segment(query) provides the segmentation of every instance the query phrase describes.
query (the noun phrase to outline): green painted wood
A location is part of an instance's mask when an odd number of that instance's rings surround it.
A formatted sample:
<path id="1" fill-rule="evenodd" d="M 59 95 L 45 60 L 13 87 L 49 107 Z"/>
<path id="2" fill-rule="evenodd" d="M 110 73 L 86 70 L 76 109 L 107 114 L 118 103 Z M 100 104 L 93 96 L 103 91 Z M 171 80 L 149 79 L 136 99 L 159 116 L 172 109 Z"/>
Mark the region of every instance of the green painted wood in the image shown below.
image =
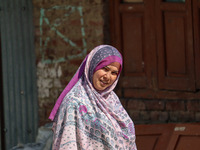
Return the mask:
<path id="1" fill-rule="evenodd" d="M 34 142 L 37 133 L 38 123 L 38 116 L 36 78 L 35 54 L 34 47 L 34 39 L 32 9 L 32 0 L 0 0 L 0 9 L 1 7 L 0 16 L 1 37 L 2 53 L 3 87 L 4 116 L 5 136 L 5 142 L 6 150 L 21 143 L 25 143 Z"/>

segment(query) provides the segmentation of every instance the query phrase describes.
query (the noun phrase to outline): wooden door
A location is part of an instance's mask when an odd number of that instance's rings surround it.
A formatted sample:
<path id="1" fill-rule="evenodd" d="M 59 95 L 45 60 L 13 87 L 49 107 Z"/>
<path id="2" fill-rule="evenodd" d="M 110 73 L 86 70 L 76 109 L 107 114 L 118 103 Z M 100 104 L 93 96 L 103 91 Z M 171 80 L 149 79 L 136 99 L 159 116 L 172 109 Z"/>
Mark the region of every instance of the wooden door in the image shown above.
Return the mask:
<path id="1" fill-rule="evenodd" d="M 157 47 L 158 61 L 159 89 L 176 90 L 191 91 L 195 91 L 195 81 L 194 60 L 193 39 L 193 31 L 191 1 L 187 0 L 184 2 L 174 3 L 168 2 L 164 2 L 164 0 L 156 0 L 156 27 Z"/>
<path id="2" fill-rule="evenodd" d="M 174 129 L 174 131 L 170 139 L 170 141 L 168 145 L 167 150 L 199 150 L 200 148 L 200 125 L 182 124 L 183 125 L 179 124 Z"/>
<path id="3" fill-rule="evenodd" d="M 128 94 L 130 88 L 133 89 L 150 89 L 155 87 L 155 84 L 152 83 L 152 79 L 155 79 L 156 73 L 156 54 L 154 24 L 154 0 L 149 0 L 144 2 L 138 3 L 124 3 L 121 1 L 111 0 L 114 9 L 112 12 L 114 17 L 113 22 L 114 26 L 112 26 L 113 39 L 112 43 L 120 50 L 124 58 L 123 74 L 120 80 L 120 85 L 124 90 L 125 94 Z"/>
<path id="4" fill-rule="evenodd" d="M 179 96 L 194 93 L 200 88 L 200 58 L 199 44 L 200 40 L 199 23 L 199 13 L 198 15 L 199 2 L 196 0 L 194 1 L 186 0 L 121 0 L 110 0 L 111 10 L 111 43 L 121 51 L 124 59 L 123 73 L 120 80 L 119 88 L 124 97 L 156 98 L 169 97 L 175 98 Z M 198 94 L 188 95 L 188 97 L 199 97 Z M 195 12 L 197 15 L 191 15 Z M 194 17 L 196 21 L 192 21 Z M 194 41 L 196 41 L 195 47 L 194 45 Z M 192 9 L 193 6 L 196 9 Z"/>
<path id="5" fill-rule="evenodd" d="M 200 6 L 200 1 L 198 0 L 193 0 L 193 7 L 192 5 L 193 11 L 193 18 L 194 34 L 194 42 L 195 58 L 195 63 L 196 79 L 196 86 L 199 90 L 200 88 L 200 27 L 199 29 L 200 23 L 200 10 L 199 12 Z"/>
<path id="6" fill-rule="evenodd" d="M 136 134 L 136 141 L 137 149 L 140 150 L 165 150 L 170 140 L 171 135 L 172 135 L 175 124 L 156 124 L 152 125 L 137 125 L 135 126 Z"/>

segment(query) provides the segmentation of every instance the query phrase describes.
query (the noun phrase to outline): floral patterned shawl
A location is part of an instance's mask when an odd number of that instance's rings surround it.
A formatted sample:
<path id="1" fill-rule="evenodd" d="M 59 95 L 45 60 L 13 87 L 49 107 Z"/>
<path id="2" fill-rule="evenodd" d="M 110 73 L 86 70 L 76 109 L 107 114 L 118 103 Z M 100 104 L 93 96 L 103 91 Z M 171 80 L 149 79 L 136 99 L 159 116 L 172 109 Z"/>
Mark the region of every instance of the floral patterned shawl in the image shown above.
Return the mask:
<path id="1" fill-rule="evenodd" d="M 85 59 L 79 68 L 77 72 L 73 78 L 61 94 L 56 103 L 49 118 L 54 121 L 53 129 L 54 133 L 53 150 L 122 150 L 136 150 L 135 137 L 135 133 L 134 124 L 121 104 L 119 99 L 113 91 L 117 83 L 119 76 L 115 82 L 109 87 L 100 93 L 95 90 L 92 84 L 92 77 L 94 72 L 99 69 L 103 67 L 108 65 L 113 62 L 118 62 L 122 65 L 122 57 L 120 53 L 114 47 L 107 45 L 100 45 L 92 50 Z M 121 73 L 122 66 L 119 71 Z"/>

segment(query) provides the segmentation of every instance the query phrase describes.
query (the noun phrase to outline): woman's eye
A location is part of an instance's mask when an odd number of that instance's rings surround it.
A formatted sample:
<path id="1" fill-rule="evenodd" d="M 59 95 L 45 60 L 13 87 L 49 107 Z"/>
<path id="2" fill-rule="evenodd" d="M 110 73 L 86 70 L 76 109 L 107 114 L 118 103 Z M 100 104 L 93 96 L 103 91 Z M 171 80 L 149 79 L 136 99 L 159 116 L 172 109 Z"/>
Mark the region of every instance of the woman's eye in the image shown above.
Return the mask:
<path id="1" fill-rule="evenodd" d="M 113 75 L 118 75 L 118 73 L 116 72 L 112 72 Z"/>

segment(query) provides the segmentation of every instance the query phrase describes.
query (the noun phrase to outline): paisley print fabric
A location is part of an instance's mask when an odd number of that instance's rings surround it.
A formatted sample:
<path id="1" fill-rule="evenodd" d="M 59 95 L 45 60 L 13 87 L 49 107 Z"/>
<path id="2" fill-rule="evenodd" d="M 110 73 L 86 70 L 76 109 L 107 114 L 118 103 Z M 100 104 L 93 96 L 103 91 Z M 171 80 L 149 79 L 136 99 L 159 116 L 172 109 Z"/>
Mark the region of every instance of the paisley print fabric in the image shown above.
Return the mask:
<path id="1" fill-rule="evenodd" d="M 135 137 L 135 133 L 134 124 L 121 104 L 119 99 L 113 90 L 117 83 L 119 76 L 115 82 L 109 87 L 100 93 L 95 90 L 93 86 L 91 81 L 93 74 L 97 68 L 101 68 L 108 65 L 113 62 L 118 62 L 122 65 L 122 59 L 121 55 L 114 47 L 107 45 L 101 45 L 92 50 L 84 61 L 85 61 L 84 69 L 78 79 L 76 83 L 66 92 L 64 97 L 59 105 L 58 110 L 52 114 L 50 119 L 53 119 L 54 122 L 53 127 L 54 135 L 53 146 L 53 150 L 136 150 Z"/>

